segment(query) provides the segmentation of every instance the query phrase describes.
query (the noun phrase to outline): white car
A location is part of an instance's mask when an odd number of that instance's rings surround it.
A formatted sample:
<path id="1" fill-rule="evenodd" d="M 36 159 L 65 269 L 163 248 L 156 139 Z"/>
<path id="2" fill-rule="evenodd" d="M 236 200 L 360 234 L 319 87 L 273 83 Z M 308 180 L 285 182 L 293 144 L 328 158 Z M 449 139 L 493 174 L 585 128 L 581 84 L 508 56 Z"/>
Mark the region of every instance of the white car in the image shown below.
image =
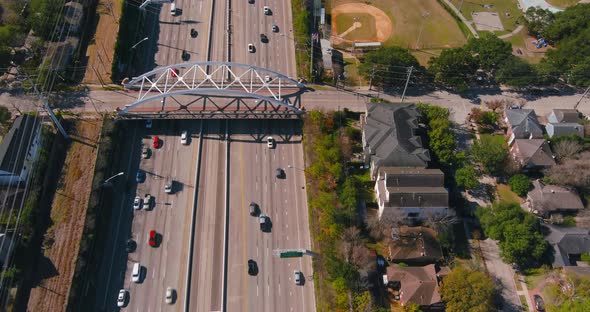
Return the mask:
<path id="1" fill-rule="evenodd" d="M 302 272 L 298 270 L 295 270 L 294 273 L 294 280 L 296 285 L 302 285 L 303 278 L 302 273 Z"/>
<path id="2" fill-rule="evenodd" d="M 121 289 L 118 294 L 117 302 L 117 306 L 119 307 L 123 307 L 126 305 L 126 301 L 128 293 L 127 290 L 123 289 Z"/>
<path id="3" fill-rule="evenodd" d="M 148 147 L 143 147 L 142 152 L 142 158 L 145 159 L 149 158 L 150 151 Z"/>
<path id="4" fill-rule="evenodd" d="M 248 46 L 248 51 L 249 53 L 253 53 L 255 52 L 255 48 L 253 44 L 251 43 L 249 43 Z"/>
<path id="5" fill-rule="evenodd" d="M 175 290 L 173 288 L 169 287 L 167 287 L 165 296 L 165 300 L 167 304 L 171 304 L 173 303 L 173 299 Z"/>
<path id="6" fill-rule="evenodd" d="M 270 76 L 269 75 L 265 75 L 264 79 L 266 83 L 270 82 L 272 80 Z"/>
<path id="7" fill-rule="evenodd" d="M 268 6 L 264 6 L 263 10 L 265 15 L 271 15 L 271 11 L 269 7 Z"/>
<path id="8" fill-rule="evenodd" d="M 268 148 L 273 149 L 275 145 L 275 141 L 273 137 L 269 136 L 268 138 L 267 136 L 267 144 Z"/>
<path id="9" fill-rule="evenodd" d="M 142 208 L 143 204 L 142 199 L 138 196 L 136 196 L 134 200 L 133 208 L 136 210 L 138 210 Z"/>
<path id="10" fill-rule="evenodd" d="M 181 144 L 186 145 L 188 145 L 188 133 L 187 131 L 183 131 L 181 134 Z"/>

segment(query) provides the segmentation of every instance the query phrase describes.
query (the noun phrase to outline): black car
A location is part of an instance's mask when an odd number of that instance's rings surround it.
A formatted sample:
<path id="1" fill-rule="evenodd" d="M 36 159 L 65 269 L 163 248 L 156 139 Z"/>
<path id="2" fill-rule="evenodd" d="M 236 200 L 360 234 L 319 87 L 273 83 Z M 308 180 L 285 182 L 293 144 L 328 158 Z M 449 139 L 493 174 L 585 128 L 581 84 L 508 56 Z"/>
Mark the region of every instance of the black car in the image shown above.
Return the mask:
<path id="1" fill-rule="evenodd" d="M 280 179 L 284 177 L 284 172 L 282 168 L 277 168 L 276 171 L 276 177 Z"/>
<path id="2" fill-rule="evenodd" d="M 259 207 L 257 203 L 251 202 L 249 206 L 249 212 L 251 216 L 257 216 L 259 212 Z"/>
<path id="3" fill-rule="evenodd" d="M 250 4 L 254 4 L 255 0 L 248 0 L 249 5 Z"/>
<path id="4" fill-rule="evenodd" d="M 264 34 L 260 34 L 260 39 L 262 43 L 268 43 L 268 37 Z"/>
<path id="5" fill-rule="evenodd" d="M 137 246 L 136 242 L 132 239 L 128 239 L 126 243 L 126 251 L 129 253 L 134 252 L 136 250 Z"/>
<path id="6" fill-rule="evenodd" d="M 189 53 L 185 50 L 182 51 L 182 55 L 181 57 L 183 61 L 188 61 L 190 58 L 190 53 Z"/>
<path id="7" fill-rule="evenodd" d="M 534 302 L 536 311 L 542 312 L 545 311 L 544 304 L 544 302 L 541 296 L 537 294 L 535 295 L 534 296 Z"/>
<path id="8" fill-rule="evenodd" d="M 254 276 L 258 274 L 258 269 L 257 264 L 254 260 L 250 259 L 248 261 L 248 274 Z"/>
<path id="9" fill-rule="evenodd" d="M 192 38 L 196 38 L 198 36 L 198 32 L 193 28 L 191 28 L 191 30 L 190 34 Z"/>

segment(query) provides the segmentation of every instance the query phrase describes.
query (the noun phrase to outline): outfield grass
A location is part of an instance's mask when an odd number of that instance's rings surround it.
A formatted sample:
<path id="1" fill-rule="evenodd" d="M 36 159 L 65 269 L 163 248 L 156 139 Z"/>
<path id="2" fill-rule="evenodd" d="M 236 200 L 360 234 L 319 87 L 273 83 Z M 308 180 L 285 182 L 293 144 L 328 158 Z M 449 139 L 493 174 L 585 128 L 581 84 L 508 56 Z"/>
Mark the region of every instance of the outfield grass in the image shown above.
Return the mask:
<path id="1" fill-rule="evenodd" d="M 576 4 L 581 0 L 546 0 L 546 2 L 556 7 L 563 8 L 565 8 Z"/>
<path id="2" fill-rule="evenodd" d="M 517 19 L 522 16 L 522 12 L 517 5 L 518 0 L 465 0 L 467 1 L 459 0 L 450 0 L 458 10 L 462 2 L 461 12 L 466 19 L 472 21 L 472 12 L 497 12 L 501 20 L 505 30 L 509 32 L 513 30 L 518 26 Z M 493 5 L 491 8 L 483 8 L 484 3 L 485 4 Z M 503 32 L 495 32 L 499 34 L 503 34 Z M 510 14 L 507 17 L 506 13 Z"/>
<path id="3" fill-rule="evenodd" d="M 372 0 L 368 4 L 372 5 L 384 11 L 391 18 L 393 25 L 393 36 L 383 44 L 386 46 L 399 46 L 409 48 L 415 48 L 418 37 L 420 36 L 420 48 L 427 49 L 437 49 L 462 46 L 466 42 L 466 38 L 456 21 L 436 0 Z M 368 3 L 366 1 L 350 0 L 332 0 L 329 4 L 333 7 L 345 3 Z M 428 17 L 421 17 L 425 13 L 429 13 Z M 420 34 L 422 28 L 422 34 Z"/>
<path id="4" fill-rule="evenodd" d="M 341 34 L 351 27 L 353 26 L 354 22 L 359 22 L 362 26 L 346 34 L 343 38 L 350 40 L 356 40 L 377 41 L 377 35 L 375 23 L 375 19 L 372 15 L 368 14 L 339 14 L 336 18 L 338 33 Z"/>

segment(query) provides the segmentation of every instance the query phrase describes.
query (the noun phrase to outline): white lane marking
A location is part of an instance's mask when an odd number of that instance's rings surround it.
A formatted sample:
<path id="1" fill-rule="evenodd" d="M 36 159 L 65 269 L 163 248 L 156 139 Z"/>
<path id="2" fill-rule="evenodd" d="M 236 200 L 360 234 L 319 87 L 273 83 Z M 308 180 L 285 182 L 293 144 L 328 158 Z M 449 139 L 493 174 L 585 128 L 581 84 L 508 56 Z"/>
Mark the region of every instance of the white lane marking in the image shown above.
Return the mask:
<path id="1" fill-rule="evenodd" d="M 152 279 L 156 278 L 155 277 L 156 270 L 152 270 Z"/>
<path id="2" fill-rule="evenodd" d="M 287 242 L 289 239 L 289 237 L 287 235 L 286 238 Z"/>
<path id="3" fill-rule="evenodd" d="M 279 280 L 278 285 L 278 295 L 280 296 L 281 289 L 281 285 Z"/>
<path id="4" fill-rule="evenodd" d="M 292 296 L 292 292 L 290 291 L 289 290 L 289 295 Z M 293 310 L 292 307 L 291 310 Z"/>
<path id="5" fill-rule="evenodd" d="M 201 2 L 203 1 L 199 2 L 199 12 L 200 14 L 202 10 L 202 6 L 203 2 Z"/>
<path id="6" fill-rule="evenodd" d="M 259 287 L 257 283 L 256 291 L 256 295 L 259 296 Z"/>

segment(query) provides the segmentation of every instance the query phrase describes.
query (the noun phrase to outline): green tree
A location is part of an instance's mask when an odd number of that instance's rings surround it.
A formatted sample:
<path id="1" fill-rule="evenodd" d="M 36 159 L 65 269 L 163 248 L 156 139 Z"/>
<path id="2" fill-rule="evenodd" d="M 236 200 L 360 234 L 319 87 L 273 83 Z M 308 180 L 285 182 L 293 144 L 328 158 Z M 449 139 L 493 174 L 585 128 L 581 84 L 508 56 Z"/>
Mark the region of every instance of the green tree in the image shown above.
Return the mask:
<path id="1" fill-rule="evenodd" d="M 569 7 L 563 11 L 555 14 L 555 19 L 546 28 L 544 34 L 545 38 L 554 41 L 558 41 L 568 37 L 574 36 L 578 33 L 590 27 L 590 5 L 576 5 Z"/>
<path id="2" fill-rule="evenodd" d="M 478 62 L 481 68 L 490 71 L 495 69 L 503 62 L 512 55 L 512 46 L 509 42 L 499 39 L 494 33 L 486 32 L 481 35 L 479 39 L 475 38 L 470 39 L 465 47 L 465 49 L 473 54 Z"/>
<path id="3" fill-rule="evenodd" d="M 581 300 L 569 301 L 563 303 L 562 305 L 554 307 L 555 308 L 551 310 L 557 312 L 585 312 L 590 311 L 590 298 L 582 298 Z"/>
<path id="4" fill-rule="evenodd" d="M 422 312 L 419 305 L 411 301 L 410 301 L 403 307 L 403 311 L 406 312 Z"/>
<path id="5" fill-rule="evenodd" d="M 458 169 L 455 174 L 455 179 L 457 186 L 461 187 L 467 190 L 475 188 L 479 185 L 478 176 L 476 171 L 473 165 L 468 164 L 462 168 Z"/>
<path id="6" fill-rule="evenodd" d="M 11 118 L 11 114 L 9 110 L 4 106 L 0 106 L 0 123 L 3 124 L 7 122 Z"/>
<path id="7" fill-rule="evenodd" d="M 405 77 L 405 71 L 403 67 L 408 67 L 413 66 L 417 70 L 421 68 L 416 58 L 406 49 L 398 47 L 382 47 L 378 49 L 367 53 L 364 60 L 359 67 L 359 73 L 368 80 L 372 80 L 372 84 L 381 87 L 404 86 L 405 81 L 399 77 Z M 396 74 L 401 72 L 402 76 Z"/>
<path id="8" fill-rule="evenodd" d="M 508 182 L 509 185 L 511 190 L 521 197 L 526 195 L 531 188 L 532 184 L 527 176 L 523 174 L 518 174 L 511 177 Z"/>
<path id="9" fill-rule="evenodd" d="M 507 221 L 508 225 L 504 227 L 503 239 L 499 244 L 501 258 L 507 263 L 515 263 L 521 266 L 533 265 L 539 262 L 545 253 L 548 245 L 540 231 L 539 226 L 539 222 L 536 217 L 531 214 L 526 214 L 523 220 L 519 222 L 516 220 Z"/>
<path id="10" fill-rule="evenodd" d="M 55 29 L 56 25 L 60 25 L 63 21 L 63 11 L 64 2 L 59 0 L 35 0 L 30 2 L 30 5 L 28 21 L 35 33 L 37 35 L 46 40 L 57 40 L 61 38 L 51 38 L 55 30 L 59 33 L 59 29 Z"/>
<path id="11" fill-rule="evenodd" d="M 525 20 L 525 24 L 530 34 L 536 37 L 540 37 L 544 34 L 547 27 L 552 24 L 555 18 L 553 13 L 547 9 L 543 9 L 537 6 L 534 6 L 527 9 L 524 15 Z"/>
<path id="12" fill-rule="evenodd" d="M 449 275 L 444 278 L 441 290 L 442 299 L 446 302 L 446 312 L 485 312 L 494 310 L 493 302 L 494 286 L 491 279 L 483 273 L 466 269 L 462 267 L 456 267 Z"/>
<path id="13" fill-rule="evenodd" d="M 508 222 L 512 220 L 522 220 L 524 217 L 524 211 L 520 208 L 518 204 L 503 202 L 494 202 L 491 206 L 485 207 L 479 207 L 476 211 L 476 216 L 477 216 L 486 236 L 495 240 L 503 240 L 504 236 L 505 228 Z"/>
<path id="14" fill-rule="evenodd" d="M 471 52 L 463 48 L 444 49 L 439 57 L 433 58 L 429 61 L 429 70 L 434 76 L 434 81 L 442 85 L 461 91 L 465 90 L 472 80 L 479 66 L 478 62 L 471 53 Z"/>
<path id="15" fill-rule="evenodd" d="M 475 160 L 481 164 L 486 172 L 493 175 L 498 175 L 501 173 L 508 158 L 508 150 L 505 142 L 495 139 L 491 136 L 482 136 L 480 140 L 475 143 L 472 149 L 472 154 Z"/>
<path id="16" fill-rule="evenodd" d="M 509 56 L 506 61 L 501 64 L 496 74 L 496 80 L 501 83 L 514 87 L 521 88 L 536 85 L 539 81 L 538 75 L 534 66 L 515 56 Z"/>

